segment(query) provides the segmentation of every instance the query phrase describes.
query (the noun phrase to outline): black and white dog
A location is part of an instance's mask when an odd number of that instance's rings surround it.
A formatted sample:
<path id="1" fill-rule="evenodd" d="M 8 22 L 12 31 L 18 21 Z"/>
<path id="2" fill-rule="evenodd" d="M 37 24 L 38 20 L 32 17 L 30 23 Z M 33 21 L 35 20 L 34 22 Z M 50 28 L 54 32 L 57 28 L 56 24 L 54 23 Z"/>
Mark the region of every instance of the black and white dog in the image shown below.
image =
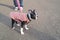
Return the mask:
<path id="1" fill-rule="evenodd" d="M 33 18 L 34 20 L 37 19 L 38 16 L 36 11 L 34 10 L 29 9 L 27 15 L 26 15 L 29 21 L 31 21 Z M 25 21 L 20 21 L 21 23 L 21 29 L 20 30 L 21 34 L 24 34 L 23 30 L 23 26 L 27 31 L 29 28 L 27 26 L 28 23 Z M 16 23 L 18 27 L 20 25 L 16 22 L 18 21 L 15 21 L 15 20 L 11 18 L 12 22 L 12 29 L 15 29 L 14 25 L 13 27 L 14 23 Z"/>

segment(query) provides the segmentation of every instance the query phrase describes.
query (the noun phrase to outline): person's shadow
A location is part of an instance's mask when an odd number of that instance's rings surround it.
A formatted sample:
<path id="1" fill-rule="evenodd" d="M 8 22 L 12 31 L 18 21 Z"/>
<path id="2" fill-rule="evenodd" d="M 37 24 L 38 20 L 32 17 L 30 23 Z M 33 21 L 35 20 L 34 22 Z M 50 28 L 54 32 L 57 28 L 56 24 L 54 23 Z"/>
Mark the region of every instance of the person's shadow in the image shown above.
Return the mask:
<path id="1" fill-rule="evenodd" d="M 4 6 L 10 8 L 10 9 L 14 9 L 14 6 L 7 5 L 5 4 L 1 4 L 0 2 L 0 6 Z"/>

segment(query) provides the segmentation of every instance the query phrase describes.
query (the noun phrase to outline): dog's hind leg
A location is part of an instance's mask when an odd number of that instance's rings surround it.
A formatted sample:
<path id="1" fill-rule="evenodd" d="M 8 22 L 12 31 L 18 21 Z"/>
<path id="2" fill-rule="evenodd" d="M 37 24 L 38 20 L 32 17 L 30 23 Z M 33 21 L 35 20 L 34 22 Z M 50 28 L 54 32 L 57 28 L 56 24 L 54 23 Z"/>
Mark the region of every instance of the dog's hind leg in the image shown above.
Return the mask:
<path id="1" fill-rule="evenodd" d="M 11 18 L 11 23 L 12 21 L 11 25 L 12 23 L 12 29 L 15 29 L 14 24 L 16 21 Z"/>
<path id="2" fill-rule="evenodd" d="M 16 21 L 17 26 L 20 26 L 19 22 Z"/>

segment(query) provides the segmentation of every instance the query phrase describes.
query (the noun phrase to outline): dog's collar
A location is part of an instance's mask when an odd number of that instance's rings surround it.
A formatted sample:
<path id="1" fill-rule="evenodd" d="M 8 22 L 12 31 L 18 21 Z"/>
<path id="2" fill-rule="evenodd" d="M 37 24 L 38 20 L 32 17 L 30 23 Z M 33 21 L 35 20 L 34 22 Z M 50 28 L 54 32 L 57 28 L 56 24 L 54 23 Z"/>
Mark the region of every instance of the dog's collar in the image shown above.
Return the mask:
<path id="1" fill-rule="evenodd" d="M 30 22 L 31 20 L 31 16 L 29 12 L 27 15 L 27 17 L 29 20 Z"/>

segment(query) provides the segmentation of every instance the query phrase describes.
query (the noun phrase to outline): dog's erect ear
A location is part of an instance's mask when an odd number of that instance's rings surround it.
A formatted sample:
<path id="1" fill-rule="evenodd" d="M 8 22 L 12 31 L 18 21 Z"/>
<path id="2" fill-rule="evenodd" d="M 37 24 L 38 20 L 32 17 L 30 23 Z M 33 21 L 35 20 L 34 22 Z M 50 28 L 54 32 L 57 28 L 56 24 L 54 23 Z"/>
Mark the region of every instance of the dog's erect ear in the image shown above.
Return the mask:
<path id="1" fill-rule="evenodd" d="M 34 14 L 38 15 L 36 10 L 34 8 L 33 13 L 36 13 Z"/>
<path id="2" fill-rule="evenodd" d="M 35 12 L 35 8 L 32 12 L 33 14 L 37 14 Z"/>
<path id="3" fill-rule="evenodd" d="M 35 12 L 35 9 L 32 11 Z"/>
<path id="4" fill-rule="evenodd" d="M 32 13 L 32 10 L 30 9 L 29 8 L 28 13 Z"/>

